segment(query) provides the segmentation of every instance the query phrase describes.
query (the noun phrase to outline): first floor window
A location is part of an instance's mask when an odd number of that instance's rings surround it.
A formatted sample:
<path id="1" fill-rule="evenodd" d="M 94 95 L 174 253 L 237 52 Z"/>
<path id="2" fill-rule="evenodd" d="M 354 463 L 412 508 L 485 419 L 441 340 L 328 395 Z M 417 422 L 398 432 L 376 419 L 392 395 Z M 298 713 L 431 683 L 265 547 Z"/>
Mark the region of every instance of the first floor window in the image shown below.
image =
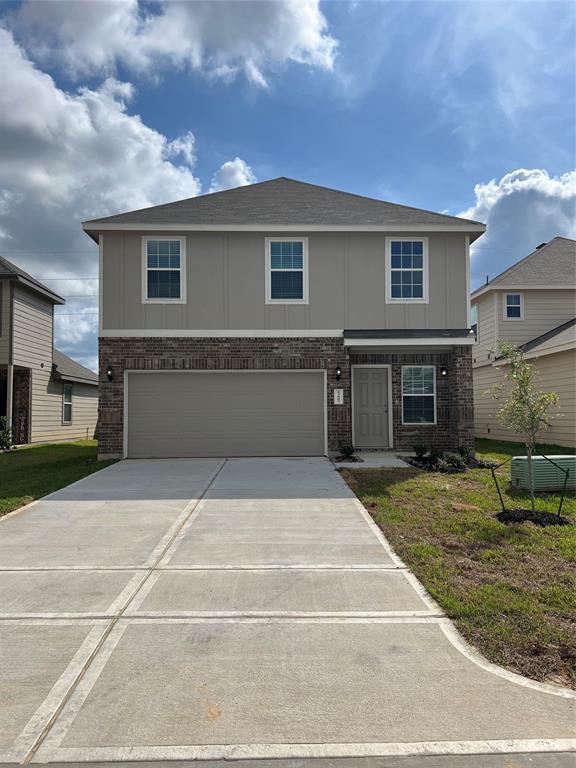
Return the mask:
<path id="1" fill-rule="evenodd" d="M 521 294 L 506 294 L 505 299 L 505 315 L 506 319 L 521 319 L 522 315 L 522 311 Z"/>
<path id="2" fill-rule="evenodd" d="M 272 302 L 289 303 L 306 302 L 306 257 L 304 240 L 279 240 L 273 239 L 268 241 L 268 255 L 269 285 L 268 300 Z"/>
<path id="3" fill-rule="evenodd" d="M 167 301 L 182 299 L 182 241 L 178 239 L 157 239 L 145 238 L 145 300 Z"/>
<path id="4" fill-rule="evenodd" d="M 436 405 L 435 366 L 404 366 L 402 370 L 402 420 L 404 424 L 436 424 Z"/>
<path id="5" fill-rule="evenodd" d="M 63 412 L 62 417 L 63 423 L 68 424 L 72 423 L 72 400 L 73 388 L 72 384 L 63 383 Z"/>
<path id="6" fill-rule="evenodd" d="M 389 282 L 388 298 L 393 301 L 421 301 L 426 299 L 426 285 L 425 244 L 424 240 L 391 240 L 389 246 L 389 273 L 387 277 Z"/>

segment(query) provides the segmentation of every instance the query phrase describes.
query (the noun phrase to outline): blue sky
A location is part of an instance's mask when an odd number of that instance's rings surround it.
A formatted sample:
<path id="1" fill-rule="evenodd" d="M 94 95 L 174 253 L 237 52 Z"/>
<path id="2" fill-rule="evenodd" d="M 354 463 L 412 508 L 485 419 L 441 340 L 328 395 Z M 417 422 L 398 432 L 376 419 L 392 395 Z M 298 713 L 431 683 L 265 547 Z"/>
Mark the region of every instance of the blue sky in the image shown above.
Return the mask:
<path id="1" fill-rule="evenodd" d="M 5 2 L 0 8 L 0 63 L 11 71 L 0 88 L 0 252 L 43 278 L 67 277 L 50 283 L 71 298 L 56 329 L 66 351 L 94 365 L 96 322 L 93 294 L 96 284 L 83 279 L 96 274 L 95 251 L 77 227 L 81 219 L 184 197 L 231 185 L 283 175 L 392 201 L 486 220 L 490 229 L 474 251 L 472 272 L 475 283 L 501 270 L 556 233 L 575 237 L 575 4 L 568 2 L 398 2 L 289 0 L 274 2 L 138 3 L 134 0 L 89 2 Z M 40 226 L 28 227 L 32 212 Z"/>

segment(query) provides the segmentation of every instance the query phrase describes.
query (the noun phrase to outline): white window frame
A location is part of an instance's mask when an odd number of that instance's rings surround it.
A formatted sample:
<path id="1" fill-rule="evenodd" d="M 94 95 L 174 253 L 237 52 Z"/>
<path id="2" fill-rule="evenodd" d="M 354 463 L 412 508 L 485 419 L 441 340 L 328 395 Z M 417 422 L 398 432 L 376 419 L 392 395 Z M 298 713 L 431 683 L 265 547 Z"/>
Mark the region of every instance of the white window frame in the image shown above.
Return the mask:
<path id="1" fill-rule="evenodd" d="M 62 382 L 62 425 L 69 425 L 73 423 L 73 384 L 68 382 Z M 65 416 L 65 411 L 66 405 L 70 405 L 70 418 L 68 421 Z M 69 400 L 66 399 L 66 391 L 69 386 L 70 396 Z"/>
<path id="2" fill-rule="evenodd" d="M 182 304 L 186 303 L 186 238 L 174 236 L 143 236 L 141 248 L 142 278 L 142 303 L 159 304 Z M 149 269 L 147 259 L 147 243 L 150 241 L 180 241 L 180 268 L 149 268 L 154 271 L 161 269 L 165 269 L 165 271 L 180 271 L 180 298 L 148 298 L 148 287 L 147 274 Z"/>
<path id="3" fill-rule="evenodd" d="M 506 321 L 520 321 L 524 319 L 524 297 L 522 292 L 516 291 L 509 291 L 504 293 L 503 298 L 503 319 Z M 508 317 L 507 313 L 508 307 L 508 296 L 519 296 L 520 301 L 519 308 L 520 306 L 520 317 Z M 519 305 L 510 305 L 513 306 L 517 306 Z"/>
<path id="4" fill-rule="evenodd" d="M 408 426 L 416 426 L 420 427 L 435 426 L 437 423 L 437 414 L 436 369 L 436 365 L 403 365 L 401 375 L 401 410 L 402 424 Z M 430 395 L 414 395 L 404 395 L 404 384 L 405 370 L 409 368 L 420 368 L 424 369 L 428 368 L 433 370 L 433 393 Z M 434 420 L 431 422 L 409 422 L 404 420 L 404 397 L 412 397 L 410 396 L 425 397 L 433 396 L 434 412 Z"/>
<path id="5" fill-rule="evenodd" d="M 385 287 L 385 299 L 386 303 L 397 304 L 425 304 L 429 303 L 429 278 L 428 237 L 413 237 L 387 237 L 385 259 L 386 266 Z M 391 245 L 393 241 L 396 242 L 422 242 L 423 246 L 423 298 L 392 298 L 392 285 L 391 276 L 392 270 Z"/>
<path id="6" fill-rule="evenodd" d="M 288 305 L 291 304 L 309 304 L 308 246 L 308 237 L 287 237 L 273 237 L 265 238 L 265 288 L 266 294 L 265 299 L 267 305 L 284 304 Z M 303 277 L 303 295 L 302 299 L 273 299 L 271 296 L 271 274 L 272 270 L 271 261 L 271 244 L 274 242 L 301 242 L 303 246 L 303 265 L 302 269 Z M 299 271 L 297 270 L 284 270 L 287 271 Z"/>

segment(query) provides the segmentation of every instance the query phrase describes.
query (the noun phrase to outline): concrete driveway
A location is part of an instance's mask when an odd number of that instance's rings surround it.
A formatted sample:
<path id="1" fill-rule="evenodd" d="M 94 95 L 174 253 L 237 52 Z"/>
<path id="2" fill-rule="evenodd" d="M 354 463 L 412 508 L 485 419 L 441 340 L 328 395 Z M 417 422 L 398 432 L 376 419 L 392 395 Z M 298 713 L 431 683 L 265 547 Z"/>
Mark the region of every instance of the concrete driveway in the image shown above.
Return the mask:
<path id="1" fill-rule="evenodd" d="M 235 459 L 231 460 L 123 461 L 30 506 L 0 522 L 0 761 L 47 763 L 245 758 L 390 758 L 395 766 L 412 755 L 473 755 L 503 753 L 536 753 L 542 766 L 574 747 L 575 700 L 570 691 L 534 683 L 488 664 L 467 648 L 394 553 L 329 461 L 322 459 Z"/>

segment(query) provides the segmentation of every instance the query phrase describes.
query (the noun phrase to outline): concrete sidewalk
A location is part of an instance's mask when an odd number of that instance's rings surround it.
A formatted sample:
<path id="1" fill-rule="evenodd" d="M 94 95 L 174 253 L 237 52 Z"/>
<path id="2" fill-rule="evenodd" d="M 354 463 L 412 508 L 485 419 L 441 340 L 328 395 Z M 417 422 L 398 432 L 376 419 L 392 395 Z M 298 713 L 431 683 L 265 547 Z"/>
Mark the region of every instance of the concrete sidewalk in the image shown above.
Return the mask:
<path id="1" fill-rule="evenodd" d="M 282 759 L 295 766 L 319 757 L 324 765 L 368 766 L 439 765 L 437 759 L 449 759 L 446 765 L 564 765 L 565 752 L 574 748 L 575 698 L 569 691 L 532 682 L 488 664 L 467 647 L 389 547 L 364 509 L 326 459 L 236 459 L 232 460 L 123 461 L 34 504 L 0 523 L 0 761 L 69 764 L 101 762 Z M 490 754 L 493 763 L 474 756 Z M 498 753 L 511 756 L 497 763 Z"/>

